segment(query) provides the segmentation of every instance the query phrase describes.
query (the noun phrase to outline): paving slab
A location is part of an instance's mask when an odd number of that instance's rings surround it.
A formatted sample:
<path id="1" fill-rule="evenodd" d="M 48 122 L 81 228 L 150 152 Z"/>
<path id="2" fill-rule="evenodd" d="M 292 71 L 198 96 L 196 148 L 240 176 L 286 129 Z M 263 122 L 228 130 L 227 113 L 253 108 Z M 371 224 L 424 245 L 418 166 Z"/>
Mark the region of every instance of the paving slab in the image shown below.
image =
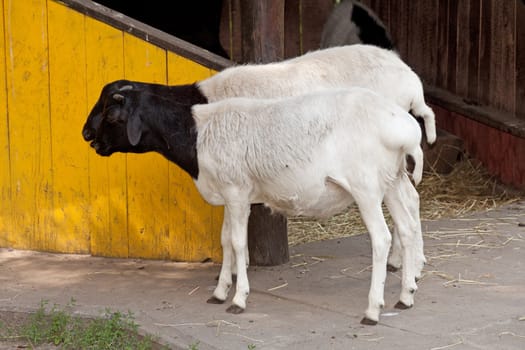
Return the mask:
<path id="1" fill-rule="evenodd" d="M 394 309 L 400 292 L 400 272 L 388 273 L 385 289 L 385 306 L 378 326 L 364 326 L 359 323 L 366 307 L 371 274 L 371 247 L 367 234 L 339 239 L 321 241 L 290 247 L 290 263 L 272 267 L 250 267 L 248 273 L 251 289 L 246 311 L 238 315 L 226 314 L 232 295 L 224 305 L 206 304 L 215 286 L 220 265 L 211 263 L 180 263 L 168 261 L 106 258 L 83 255 L 55 254 L 0 248 L 0 311 L 34 311 L 43 299 L 52 304 L 65 305 L 75 299 L 74 313 L 84 316 L 100 316 L 106 308 L 133 313 L 141 331 L 154 335 L 174 349 L 188 349 L 190 345 L 198 345 L 198 350 L 217 349 L 400 349 L 486 349 L 525 350 L 525 216 L 525 200 L 496 209 L 460 218 L 423 222 L 425 250 L 428 259 L 413 308 L 406 310 Z"/>

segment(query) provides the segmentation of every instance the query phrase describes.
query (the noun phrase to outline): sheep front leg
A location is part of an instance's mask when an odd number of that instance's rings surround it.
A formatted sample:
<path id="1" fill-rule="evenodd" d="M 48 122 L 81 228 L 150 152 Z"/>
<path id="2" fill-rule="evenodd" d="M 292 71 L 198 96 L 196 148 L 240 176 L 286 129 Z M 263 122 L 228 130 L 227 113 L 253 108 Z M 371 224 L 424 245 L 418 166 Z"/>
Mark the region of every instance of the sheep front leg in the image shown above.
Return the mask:
<path id="1" fill-rule="evenodd" d="M 231 244 L 233 248 L 233 252 L 235 257 L 237 277 L 236 290 L 231 306 L 227 308 L 226 312 L 237 314 L 243 312 L 246 307 L 246 303 L 249 293 L 249 283 L 247 275 L 247 239 L 248 234 L 247 232 L 249 213 L 250 215 L 250 207 L 249 203 L 245 204 L 241 203 L 233 203 L 226 206 L 229 207 L 228 214 L 230 215 L 231 233 Z"/>
<path id="2" fill-rule="evenodd" d="M 359 200 L 356 198 L 357 203 L 363 220 L 370 234 L 372 246 L 372 272 L 371 283 L 368 300 L 368 307 L 365 313 L 365 317 L 361 321 L 362 324 L 371 325 L 376 325 L 379 319 L 380 311 L 384 306 L 384 287 L 386 279 L 386 267 L 391 241 L 391 235 L 382 212 L 381 201 Z"/>
<path id="3" fill-rule="evenodd" d="M 217 304 L 222 304 L 226 299 L 232 284 L 232 266 L 235 262 L 232 250 L 232 235 L 229 210 L 227 206 L 225 206 L 221 235 L 221 244 L 223 252 L 223 259 L 217 285 L 215 289 L 212 297 L 207 300 L 208 303 Z"/>

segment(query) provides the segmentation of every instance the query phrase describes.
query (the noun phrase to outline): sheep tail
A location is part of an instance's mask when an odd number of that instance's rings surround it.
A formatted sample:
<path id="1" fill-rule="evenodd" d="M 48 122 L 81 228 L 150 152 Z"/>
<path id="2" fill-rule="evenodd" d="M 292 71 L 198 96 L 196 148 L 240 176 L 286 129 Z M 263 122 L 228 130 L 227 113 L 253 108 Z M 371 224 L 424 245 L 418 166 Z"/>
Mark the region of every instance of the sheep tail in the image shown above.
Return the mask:
<path id="1" fill-rule="evenodd" d="M 414 116 L 423 118 L 426 139 L 429 144 L 433 144 L 436 140 L 436 130 L 435 115 L 431 108 L 422 101 L 418 103 L 413 104 L 411 111 Z"/>

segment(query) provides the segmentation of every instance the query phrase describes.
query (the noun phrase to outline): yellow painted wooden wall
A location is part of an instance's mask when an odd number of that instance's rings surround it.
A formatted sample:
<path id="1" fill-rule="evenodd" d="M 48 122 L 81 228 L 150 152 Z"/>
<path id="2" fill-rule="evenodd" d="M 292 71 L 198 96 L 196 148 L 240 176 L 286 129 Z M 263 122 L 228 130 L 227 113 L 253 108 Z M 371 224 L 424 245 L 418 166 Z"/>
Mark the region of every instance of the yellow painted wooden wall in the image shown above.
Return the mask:
<path id="1" fill-rule="evenodd" d="M 212 70 L 69 8 L 52 0 L 0 0 L 0 178 L 0 247 L 74 253 L 88 253 L 102 256 L 168 259 L 183 261 L 199 261 L 210 258 L 217 262 L 221 260 L 220 231 L 223 208 L 211 207 L 204 202 L 189 177 L 176 166 L 157 154 L 115 154 L 110 157 L 99 157 L 82 138 L 81 129 L 104 84 L 120 78 L 150 82 L 174 84 L 191 83 L 213 75 Z"/>

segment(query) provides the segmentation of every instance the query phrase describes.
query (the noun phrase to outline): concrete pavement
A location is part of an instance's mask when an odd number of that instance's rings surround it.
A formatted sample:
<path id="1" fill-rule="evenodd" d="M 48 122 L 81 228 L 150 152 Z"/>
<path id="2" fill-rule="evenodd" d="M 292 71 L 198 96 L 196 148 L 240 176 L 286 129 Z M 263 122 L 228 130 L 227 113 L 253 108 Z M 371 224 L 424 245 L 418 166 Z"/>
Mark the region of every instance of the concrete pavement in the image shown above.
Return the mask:
<path id="1" fill-rule="evenodd" d="M 525 200 L 491 211 L 462 218 L 424 222 L 425 250 L 428 262 L 416 296 L 415 306 L 408 310 L 394 309 L 400 290 L 400 273 L 388 273 L 385 294 L 386 307 L 377 326 L 364 326 L 359 323 L 367 304 L 371 267 L 371 248 L 367 234 L 341 239 L 322 241 L 291 247 L 289 263 L 274 267 L 249 267 L 251 290 L 246 311 L 238 316 L 226 313 L 232 297 L 223 305 L 206 304 L 215 285 L 220 266 L 212 263 L 178 263 L 166 261 L 103 258 L 80 255 L 56 254 L 0 249 L 0 311 L 34 311 L 43 299 L 52 304 L 66 305 L 71 299 L 75 299 L 75 313 L 86 316 L 99 316 L 107 308 L 124 312 L 132 311 L 142 331 L 156 335 L 173 349 L 185 349 L 196 344 L 199 350 L 216 349 L 404 349 L 484 349 L 525 350 L 525 226 Z"/>

